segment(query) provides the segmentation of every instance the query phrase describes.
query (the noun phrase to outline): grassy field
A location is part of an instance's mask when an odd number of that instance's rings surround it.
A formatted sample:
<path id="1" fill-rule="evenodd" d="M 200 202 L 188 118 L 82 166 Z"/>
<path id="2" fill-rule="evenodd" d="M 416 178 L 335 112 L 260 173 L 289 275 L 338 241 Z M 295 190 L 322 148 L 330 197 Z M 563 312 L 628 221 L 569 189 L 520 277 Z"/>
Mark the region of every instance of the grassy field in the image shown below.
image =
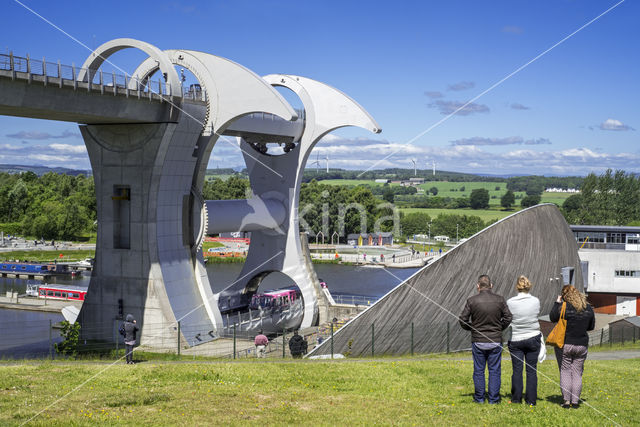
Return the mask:
<path id="1" fill-rule="evenodd" d="M 61 261 L 65 262 L 74 261 L 79 261 L 89 257 L 93 258 L 95 255 L 95 250 L 47 250 L 37 251 L 33 250 L 29 251 L 25 250 L 17 250 L 19 251 L 0 252 L 0 260 L 25 260 L 39 262 Z M 61 253 L 64 257 L 59 257 Z"/>
<path id="2" fill-rule="evenodd" d="M 576 193 L 567 193 L 547 192 L 542 193 L 541 202 L 544 203 L 554 203 L 559 206 L 563 206 L 562 205 L 566 199 Z"/>
<path id="3" fill-rule="evenodd" d="M 479 216 L 484 221 L 496 219 L 501 219 L 515 212 L 516 211 L 487 210 L 459 209 L 440 209 L 418 208 L 400 208 L 400 212 L 408 213 L 419 212 L 428 214 L 432 218 L 436 218 L 439 214 L 458 215 Z"/>
<path id="4" fill-rule="evenodd" d="M 467 355 L 456 354 L 447 357 L 356 360 L 329 362 L 312 361 L 256 362 L 184 362 L 178 363 L 146 362 L 133 366 L 84 363 L 30 363 L 0 366 L 0 425 L 19 425 L 39 414 L 30 425 L 87 425 L 97 423 L 133 425 L 247 425 L 368 425 L 372 424 L 417 425 L 601 425 L 636 425 L 640 417 L 637 397 L 640 393 L 640 383 L 634 379 L 640 371 L 640 359 L 608 361 L 586 360 L 582 397 L 587 402 L 577 410 L 561 409 L 557 367 L 553 360 L 540 365 L 537 407 L 509 404 L 511 362 L 504 360 L 502 374 L 502 403 L 498 405 L 472 404 L 472 364 Z"/>
<path id="5" fill-rule="evenodd" d="M 419 186 L 427 193 L 433 186 L 438 189 L 438 196 L 456 198 L 465 197 L 469 197 L 473 189 L 483 188 L 488 190 L 491 198 L 490 205 L 499 206 L 501 197 L 507 191 L 506 182 L 455 182 L 429 181 Z M 332 185 L 364 185 L 381 186 L 385 184 L 376 183 L 372 180 L 346 180 L 334 179 L 332 180 L 324 180 L 320 183 Z M 544 203 L 554 203 L 561 205 L 573 193 L 550 193 L 544 192 L 541 201 Z M 516 196 L 524 197 L 526 194 L 523 192 L 514 192 Z M 520 199 L 516 199 L 516 204 L 519 204 Z M 400 184 L 390 184 L 394 186 Z M 464 191 L 460 190 L 464 187 Z"/>

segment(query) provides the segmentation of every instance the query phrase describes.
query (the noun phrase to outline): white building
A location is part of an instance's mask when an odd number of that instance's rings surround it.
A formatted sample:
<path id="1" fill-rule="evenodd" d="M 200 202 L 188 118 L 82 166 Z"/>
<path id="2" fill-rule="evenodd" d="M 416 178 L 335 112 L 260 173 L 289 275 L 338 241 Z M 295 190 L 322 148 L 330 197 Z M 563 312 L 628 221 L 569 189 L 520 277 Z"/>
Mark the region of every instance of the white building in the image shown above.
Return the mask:
<path id="1" fill-rule="evenodd" d="M 634 316 L 640 314 L 640 227 L 571 225 L 579 247 L 579 255 L 581 260 L 586 266 L 586 290 L 591 304 L 596 312 L 610 314 Z"/>

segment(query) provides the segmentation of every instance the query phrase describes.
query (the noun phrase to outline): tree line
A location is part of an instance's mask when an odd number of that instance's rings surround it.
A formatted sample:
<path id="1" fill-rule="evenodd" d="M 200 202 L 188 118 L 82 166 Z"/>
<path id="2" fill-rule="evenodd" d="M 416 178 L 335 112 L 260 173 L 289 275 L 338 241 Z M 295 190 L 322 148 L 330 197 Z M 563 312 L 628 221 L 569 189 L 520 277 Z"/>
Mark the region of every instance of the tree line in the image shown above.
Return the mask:
<path id="1" fill-rule="evenodd" d="M 570 224 L 619 225 L 640 225 L 640 176 L 620 170 L 613 171 L 609 169 L 599 177 L 592 173 L 584 179 L 582 186 L 581 193 L 573 195 L 566 199 L 562 206 L 563 213 Z"/>
<path id="2" fill-rule="evenodd" d="M 50 172 L 40 176 L 32 172 L 18 174 L 0 173 L 0 223 L 5 234 L 19 234 L 46 239 L 78 239 L 96 230 L 96 199 L 93 178 L 80 175 L 75 176 Z"/>
<path id="3" fill-rule="evenodd" d="M 431 234 L 455 235 L 456 227 L 460 238 L 469 236 L 490 224 L 473 215 L 440 215 L 434 218 L 424 213 L 395 214 L 390 201 L 401 202 L 403 197 L 415 197 L 414 187 L 386 186 L 341 186 L 324 184 L 320 181 L 313 180 L 302 185 L 300 197 L 301 226 L 313 233 L 322 231 L 329 236 L 335 232 L 343 235 L 365 231 L 372 232 L 377 225 L 379 231 L 389 231 L 406 236 L 427 233 L 431 223 Z M 75 176 L 50 172 L 40 176 L 32 172 L 16 174 L 0 172 L 0 230 L 8 234 L 16 234 L 47 239 L 76 239 L 96 231 L 96 202 L 93 178 L 81 174 Z M 566 199 L 561 209 L 569 224 L 620 225 L 640 225 L 640 175 L 609 170 L 599 176 L 592 174 L 578 180 L 571 177 L 555 183 L 573 183 L 581 188 L 581 192 Z M 249 180 L 236 175 L 224 180 L 218 178 L 204 182 L 203 197 L 208 200 L 242 199 L 250 194 Z M 507 190 L 501 198 L 501 205 L 508 210 L 517 203 L 513 191 L 526 191 L 528 195 L 520 200 L 520 205 L 526 207 L 540 203 L 540 177 L 518 177 L 508 182 Z M 466 207 L 481 209 L 488 207 L 490 194 L 484 189 L 474 189 L 469 198 L 457 198 L 426 196 L 416 207 L 457 208 Z"/>

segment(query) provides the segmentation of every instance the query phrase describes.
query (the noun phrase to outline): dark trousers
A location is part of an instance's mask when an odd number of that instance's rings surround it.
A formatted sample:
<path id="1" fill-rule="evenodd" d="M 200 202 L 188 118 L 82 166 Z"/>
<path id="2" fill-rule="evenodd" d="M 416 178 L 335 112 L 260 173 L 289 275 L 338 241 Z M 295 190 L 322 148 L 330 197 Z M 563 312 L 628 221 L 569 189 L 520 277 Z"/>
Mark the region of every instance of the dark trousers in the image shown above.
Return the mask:
<path id="1" fill-rule="evenodd" d="M 134 345 L 129 345 L 125 344 L 126 360 L 127 363 L 133 362 L 132 361 Z"/>
<path id="2" fill-rule="evenodd" d="M 512 377 L 512 386 L 511 390 L 512 398 L 512 402 L 518 403 L 522 402 L 523 384 L 523 364 L 526 364 L 526 382 L 525 403 L 535 406 L 537 399 L 537 375 L 536 366 L 541 344 L 540 334 L 531 338 L 519 341 L 509 341 L 508 345 L 512 358 L 512 366 L 513 370 Z"/>
<path id="3" fill-rule="evenodd" d="M 501 373 L 501 363 L 502 345 L 498 346 L 490 350 L 480 350 L 475 342 L 472 345 L 472 353 L 474 364 L 473 378 L 475 391 L 474 394 L 474 401 L 480 403 L 484 402 L 485 398 L 485 367 L 488 367 L 489 376 L 488 391 L 488 397 L 489 403 L 498 403 L 500 399 Z"/>

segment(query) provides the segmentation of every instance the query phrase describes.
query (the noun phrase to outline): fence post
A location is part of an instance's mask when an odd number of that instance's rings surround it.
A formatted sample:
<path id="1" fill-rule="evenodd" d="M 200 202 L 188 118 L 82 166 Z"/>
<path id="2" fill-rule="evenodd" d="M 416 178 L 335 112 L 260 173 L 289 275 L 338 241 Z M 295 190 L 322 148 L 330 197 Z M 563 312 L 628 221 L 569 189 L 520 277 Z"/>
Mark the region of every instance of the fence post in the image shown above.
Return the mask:
<path id="1" fill-rule="evenodd" d="M 282 345 L 282 358 L 284 359 L 286 356 L 285 350 L 286 348 L 286 339 L 285 337 L 286 333 L 286 329 L 283 328 Z"/>
<path id="2" fill-rule="evenodd" d="M 53 359 L 53 353 L 52 334 L 52 322 L 50 318 L 49 320 L 49 351 L 50 359 Z"/>
<path id="3" fill-rule="evenodd" d="M 621 329 L 621 344 L 624 345 L 624 329 L 625 331 L 624 325 Z"/>
<path id="4" fill-rule="evenodd" d="M 62 70 L 60 61 L 59 59 L 57 63 L 57 67 L 59 82 L 59 87 L 62 88 L 63 84 Z"/>
<path id="5" fill-rule="evenodd" d="M 637 343 L 636 342 L 636 328 L 634 327 L 632 328 L 633 332 L 633 344 Z"/>
<path id="6" fill-rule="evenodd" d="M 414 324 L 412 321 L 411 326 L 411 356 L 415 355 L 414 354 Z"/>
<path id="7" fill-rule="evenodd" d="M 119 340 L 118 333 L 119 335 L 118 321 L 119 320 L 115 319 L 115 327 L 116 331 L 114 335 L 115 335 L 116 339 L 116 359 L 118 358 L 119 348 Z"/>
<path id="8" fill-rule="evenodd" d="M 27 65 L 26 63 L 27 69 L 27 76 L 28 82 L 30 85 L 32 81 L 31 66 L 30 55 L 28 54 L 27 53 L 26 59 Z"/>
<path id="9" fill-rule="evenodd" d="M 600 348 L 603 344 L 604 328 L 601 328 L 600 343 Z"/>
<path id="10" fill-rule="evenodd" d="M 446 352 L 449 353 L 450 353 L 450 322 L 447 322 L 446 339 Z"/>
<path id="11" fill-rule="evenodd" d="M 13 58 L 13 53 L 11 50 L 10 55 L 10 68 L 12 72 L 12 80 L 15 80 L 16 76 L 15 65 L 14 56 Z"/>
<path id="12" fill-rule="evenodd" d="M 331 359 L 335 358 L 334 357 L 334 340 L 333 342 L 334 334 L 334 325 L 332 321 L 331 324 Z"/>
<path id="13" fill-rule="evenodd" d="M 237 326 L 238 325 L 234 324 L 233 329 L 233 359 L 236 359 L 237 341 L 237 334 L 236 329 L 237 331 Z"/>
<path id="14" fill-rule="evenodd" d="M 178 356 L 180 356 L 181 350 L 181 323 L 182 322 L 178 321 L 178 326 L 177 333 L 178 331 L 177 344 L 177 352 Z"/>

